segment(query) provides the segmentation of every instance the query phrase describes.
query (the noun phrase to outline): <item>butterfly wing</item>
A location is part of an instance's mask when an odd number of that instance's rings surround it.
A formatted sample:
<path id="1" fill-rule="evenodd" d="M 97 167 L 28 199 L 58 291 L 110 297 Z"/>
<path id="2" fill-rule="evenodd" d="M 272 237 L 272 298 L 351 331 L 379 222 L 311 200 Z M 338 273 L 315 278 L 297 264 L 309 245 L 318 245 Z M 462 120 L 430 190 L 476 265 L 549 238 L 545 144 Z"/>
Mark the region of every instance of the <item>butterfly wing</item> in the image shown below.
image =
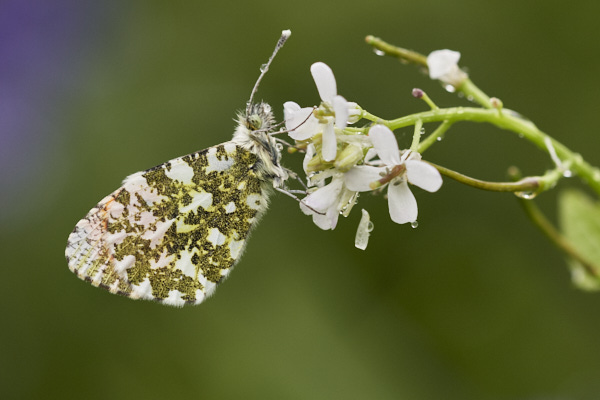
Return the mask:
<path id="1" fill-rule="evenodd" d="M 155 300 L 170 305 L 198 304 L 213 293 L 215 288 L 229 273 L 243 252 L 248 234 L 267 207 L 270 182 L 258 177 L 253 168 L 257 161 L 256 155 L 230 142 L 166 162 L 149 170 L 136 173 L 125 179 L 122 187 L 106 197 L 79 222 L 69 237 L 66 252 L 69 267 L 77 276 L 111 292 L 138 299 Z"/>

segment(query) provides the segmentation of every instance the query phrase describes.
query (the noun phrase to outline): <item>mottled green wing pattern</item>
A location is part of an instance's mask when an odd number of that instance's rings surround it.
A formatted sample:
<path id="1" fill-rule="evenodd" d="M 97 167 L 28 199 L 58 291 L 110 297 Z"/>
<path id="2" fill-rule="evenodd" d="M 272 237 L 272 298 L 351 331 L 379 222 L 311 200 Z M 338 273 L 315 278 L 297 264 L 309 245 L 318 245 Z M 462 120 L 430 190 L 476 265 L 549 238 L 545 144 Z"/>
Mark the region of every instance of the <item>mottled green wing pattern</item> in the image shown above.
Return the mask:
<path id="1" fill-rule="evenodd" d="M 226 143 L 167 162 L 149 170 L 134 174 L 125 179 L 122 187 L 106 197 L 79 222 L 69 237 L 66 251 L 69 267 L 77 276 L 111 292 L 138 299 L 155 300 L 170 305 L 198 304 L 213 293 L 217 284 L 227 276 L 241 255 L 249 233 L 267 207 L 268 195 L 272 182 L 261 178 L 255 173 L 256 155 L 232 142 Z"/>

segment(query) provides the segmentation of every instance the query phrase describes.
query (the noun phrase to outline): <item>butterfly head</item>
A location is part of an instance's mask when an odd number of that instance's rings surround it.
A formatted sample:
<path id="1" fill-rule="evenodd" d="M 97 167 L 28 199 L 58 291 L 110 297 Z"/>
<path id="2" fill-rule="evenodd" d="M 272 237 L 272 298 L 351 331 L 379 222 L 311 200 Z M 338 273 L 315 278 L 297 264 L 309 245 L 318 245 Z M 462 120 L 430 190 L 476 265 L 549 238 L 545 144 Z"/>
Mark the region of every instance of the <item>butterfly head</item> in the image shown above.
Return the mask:
<path id="1" fill-rule="evenodd" d="M 281 147 L 271 135 L 272 132 L 275 127 L 275 119 L 272 112 L 271 106 L 266 103 L 263 102 L 254 104 L 248 106 L 246 112 L 238 114 L 238 125 L 233 138 L 233 142 L 237 145 L 255 154 L 259 161 L 256 166 L 259 173 L 267 180 L 272 180 L 275 187 L 281 187 L 283 183 L 288 177 L 286 170 L 281 165 Z"/>
<path id="2" fill-rule="evenodd" d="M 270 105 L 261 101 L 260 103 L 252 104 L 247 108 L 245 115 L 240 115 L 240 123 L 245 125 L 249 132 L 258 132 L 256 131 L 268 132 L 272 129 L 275 119 Z"/>
<path id="3" fill-rule="evenodd" d="M 274 187 L 282 187 L 289 175 L 287 171 L 281 164 L 281 145 L 270 135 L 276 126 L 271 106 L 263 102 L 253 103 L 254 96 L 262 79 L 268 70 L 271 63 L 277 53 L 292 33 L 288 30 L 284 30 L 269 60 L 261 66 L 261 72 L 252 90 L 249 101 L 247 102 L 245 112 L 238 115 L 238 126 L 234 134 L 233 143 L 255 154 L 258 160 L 254 167 L 256 171 L 265 183 L 272 182 Z"/>

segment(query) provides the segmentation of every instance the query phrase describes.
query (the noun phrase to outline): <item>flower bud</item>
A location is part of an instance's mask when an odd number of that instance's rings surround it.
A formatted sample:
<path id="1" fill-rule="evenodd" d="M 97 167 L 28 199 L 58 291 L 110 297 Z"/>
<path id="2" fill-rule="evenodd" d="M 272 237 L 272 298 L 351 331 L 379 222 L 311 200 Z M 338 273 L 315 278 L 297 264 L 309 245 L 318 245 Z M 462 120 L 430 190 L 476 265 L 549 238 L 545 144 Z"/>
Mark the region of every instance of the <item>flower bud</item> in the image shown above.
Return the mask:
<path id="1" fill-rule="evenodd" d="M 424 93 L 423 89 L 415 88 L 412 90 L 412 96 L 418 99 L 421 99 L 423 97 Z"/>
<path id="2" fill-rule="evenodd" d="M 467 74 L 458 67 L 458 62 L 460 58 L 460 53 L 452 50 L 445 49 L 443 50 L 437 50 L 430 53 L 427 58 L 427 62 L 429 73 L 431 79 L 439 80 L 446 85 L 450 85 L 457 89 L 468 77 Z"/>
<path id="3" fill-rule="evenodd" d="M 350 144 L 344 148 L 341 153 L 339 153 L 334 163 L 334 167 L 341 172 L 346 172 L 364 158 L 364 154 L 362 148 L 359 146 L 354 144 Z"/>
<path id="4" fill-rule="evenodd" d="M 348 124 L 353 124 L 359 121 L 362 117 L 362 111 L 358 104 L 354 102 L 347 102 L 347 105 L 349 109 Z"/>

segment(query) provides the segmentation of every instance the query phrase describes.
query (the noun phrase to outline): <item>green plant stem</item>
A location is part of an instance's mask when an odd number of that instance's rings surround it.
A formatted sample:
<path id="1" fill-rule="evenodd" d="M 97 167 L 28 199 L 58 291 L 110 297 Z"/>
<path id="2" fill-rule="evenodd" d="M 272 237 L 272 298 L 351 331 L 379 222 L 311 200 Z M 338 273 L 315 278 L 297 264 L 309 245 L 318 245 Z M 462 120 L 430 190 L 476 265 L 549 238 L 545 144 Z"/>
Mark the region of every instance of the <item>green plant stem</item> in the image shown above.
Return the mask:
<path id="1" fill-rule="evenodd" d="M 402 61 L 407 62 L 413 63 L 427 68 L 427 57 L 417 52 L 395 46 L 388 43 L 379 38 L 370 35 L 365 38 L 365 40 L 368 44 L 372 46 L 383 55 L 386 55 L 398 58 Z"/>
<path id="2" fill-rule="evenodd" d="M 590 275 L 598 278 L 598 275 L 594 266 L 584 259 L 574 247 L 570 243 L 550 222 L 543 214 L 535 204 L 533 201 L 519 198 L 519 201 L 525 212 L 531 220 L 549 239 L 556 246 L 581 264 Z"/>
<path id="3" fill-rule="evenodd" d="M 377 120 L 378 122 L 387 126 L 393 130 L 413 125 L 420 119 L 423 123 L 441 122 L 452 124 L 460 121 L 485 122 L 516 133 L 521 137 L 531 142 L 543 151 L 549 152 L 544 140 L 547 136 L 555 148 L 557 156 L 564 162 L 569 163 L 572 172 L 578 175 L 600 196 L 600 170 L 590 165 L 578 154 L 573 152 L 556 140 L 551 138 L 541 131 L 530 121 L 523 119 L 511 110 L 505 109 L 500 112 L 496 109 L 487 109 L 467 107 L 456 107 L 435 110 L 431 110 L 410 115 L 389 121 Z M 425 141 L 421 145 L 431 145 Z M 418 148 L 421 153 L 423 148 Z"/>
<path id="4" fill-rule="evenodd" d="M 412 151 L 417 151 L 418 149 L 421 136 L 421 132 L 423 125 L 422 121 L 419 120 L 415 123 L 412 143 L 410 149 Z"/>
<path id="5" fill-rule="evenodd" d="M 366 119 L 372 122 L 374 122 L 376 123 L 380 121 L 384 121 L 384 120 L 375 115 L 370 113 L 367 111 L 363 109 L 361 109 L 361 118 Z M 363 128 L 354 128 L 362 131 L 365 129 Z"/>
<path id="6" fill-rule="evenodd" d="M 490 100 L 490 97 L 488 96 L 475 85 L 471 80 L 467 78 L 467 79 L 462 82 L 460 86 L 456 88 L 456 90 L 463 93 L 468 99 L 473 101 L 477 103 L 486 108 L 490 109 L 494 108 Z"/>
<path id="7" fill-rule="evenodd" d="M 533 202 L 525 198 L 526 194 L 533 195 L 554 185 L 567 169 L 580 176 L 600 197 L 600 170 L 584 161 L 581 155 L 572 151 L 540 130 L 531 122 L 520 117 L 517 113 L 503 108 L 502 102 L 496 99 L 493 101 L 467 77 L 455 89 L 484 108 L 463 107 L 440 109 L 435 106 L 432 110 L 407 116 L 389 121 L 383 121 L 370 114 L 367 119 L 386 125 L 392 130 L 412 125 L 420 129 L 422 124 L 433 122 L 443 122 L 434 132 L 417 146 L 413 140 L 413 147 L 417 147 L 418 152 L 423 153 L 457 121 L 485 122 L 516 133 L 550 155 L 558 166 L 541 177 L 528 177 L 515 182 L 498 183 L 481 181 L 431 163 L 442 174 L 463 183 L 480 189 L 497 191 L 522 192 L 519 198 L 520 203 L 530 219 L 555 245 L 582 265 L 590 275 L 599 278 L 595 268 L 576 251 L 571 244 L 545 217 Z M 427 57 L 419 53 L 394 46 L 372 36 L 368 36 L 365 41 L 375 48 L 378 54 L 393 56 L 406 63 L 413 63 L 427 68 Z"/>
<path id="8" fill-rule="evenodd" d="M 446 120 L 437 127 L 435 131 L 430 134 L 426 139 L 421 142 L 418 148 L 418 153 L 422 153 L 427 150 L 430 146 L 438 141 L 452 125 L 452 123 Z"/>
<path id="9" fill-rule="evenodd" d="M 449 169 L 430 162 L 427 162 L 438 170 L 442 174 L 461 183 L 480 189 L 484 190 L 502 192 L 536 192 L 540 187 L 540 179 L 537 177 L 527 177 L 516 182 L 494 182 L 484 181 L 469 177 Z"/>
<path id="10" fill-rule="evenodd" d="M 426 92 L 423 92 L 422 98 L 421 98 L 430 108 L 434 110 L 439 109 L 439 108 L 427 94 Z"/>

